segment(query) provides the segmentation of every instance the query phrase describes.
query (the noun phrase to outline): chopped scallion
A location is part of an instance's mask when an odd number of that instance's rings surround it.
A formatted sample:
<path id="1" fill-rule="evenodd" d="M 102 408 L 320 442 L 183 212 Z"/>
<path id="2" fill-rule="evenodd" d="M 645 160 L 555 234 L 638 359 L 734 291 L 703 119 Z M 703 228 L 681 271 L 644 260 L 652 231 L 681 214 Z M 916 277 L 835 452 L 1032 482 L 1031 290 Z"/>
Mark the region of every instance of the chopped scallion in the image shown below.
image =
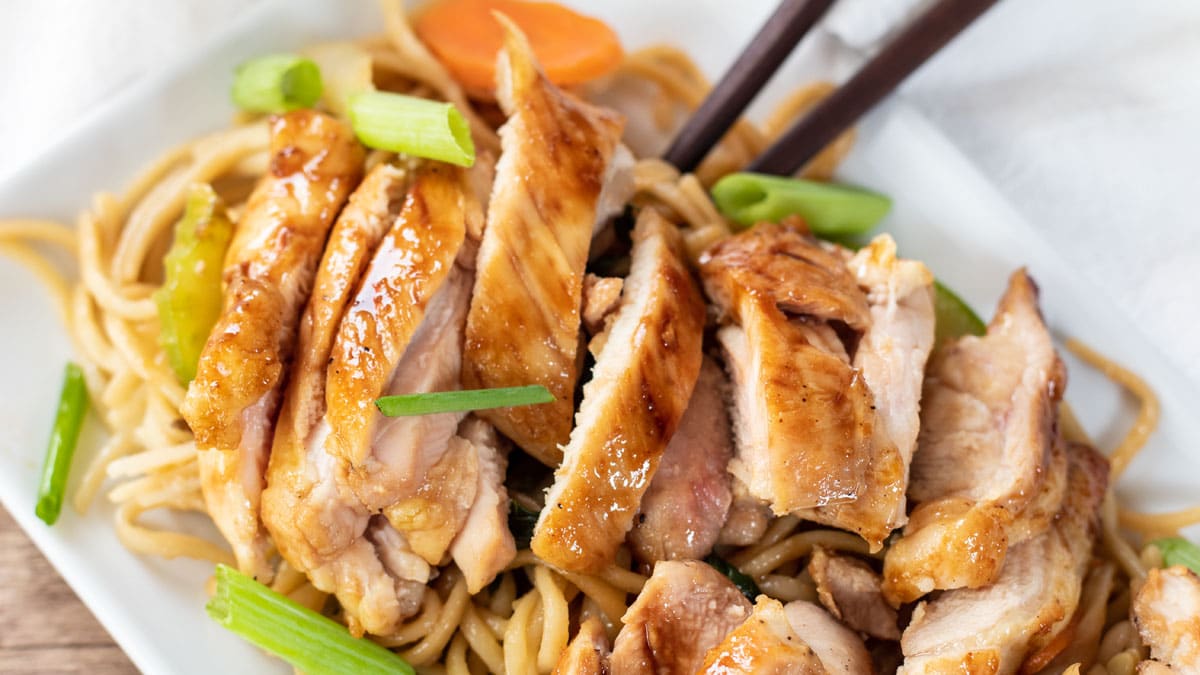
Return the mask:
<path id="1" fill-rule="evenodd" d="M 749 227 L 760 222 L 777 223 L 789 216 L 796 215 L 801 216 L 815 235 L 823 237 L 845 237 L 866 232 L 878 223 L 890 210 L 891 200 L 883 195 L 855 187 L 743 172 L 730 174 L 719 180 L 712 188 L 712 196 L 719 210 L 727 217 L 742 227 Z"/>
<path id="2" fill-rule="evenodd" d="M 38 517 L 48 525 L 53 525 L 60 515 L 70 467 L 88 402 L 87 392 L 82 370 L 75 363 L 69 363 L 65 367 L 63 385 L 42 471 L 35 512 Z"/>
<path id="3" fill-rule="evenodd" d="M 704 561 L 731 581 L 752 603 L 761 593 L 754 579 L 742 572 L 736 567 L 714 553 L 706 557 Z"/>
<path id="4" fill-rule="evenodd" d="M 1185 539 L 1178 537 L 1157 540 L 1153 543 L 1162 553 L 1164 565 L 1168 567 L 1176 565 L 1183 565 L 1196 574 L 1200 574 L 1200 547 Z"/>
<path id="5" fill-rule="evenodd" d="M 940 345 L 947 340 L 966 335 L 983 335 L 986 331 L 986 326 L 982 319 L 957 295 L 939 281 L 935 281 L 935 344 Z"/>
<path id="6" fill-rule="evenodd" d="M 389 417 L 422 415 L 449 412 L 459 412 L 484 409 L 522 406 L 548 403 L 554 401 L 554 397 L 545 387 L 538 385 L 487 389 L 423 393 L 383 397 L 376 400 L 376 405 L 382 414 Z"/>
<path id="7" fill-rule="evenodd" d="M 255 645 L 279 657 L 307 675 L 317 675 L 349 673 L 366 674 L 413 674 L 416 670 L 396 654 L 369 640 L 353 637 L 345 627 L 328 618 L 310 610 L 225 565 L 218 565 L 216 571 L 217 589 L 206 608 L 209 615 L 223 626 Z"/>
<path id="8" fill-rule="evenodd" d="M 236 70 L 231 94 L 233 101 L 238 107 L 251 112 L 270 113 L 280 113 L 302 108 L 312 107 L 320 99 L 323 89 L 320 70 L 311 59 L 292 54 L 277 54 L 256 58 L 243 63 Z"/>
<path id="9" fill-rule="evenodd" d="M 350 120 L 358 139 L 369 147 L 431 159 L 468 167 L 474 164 L 475 151 L 468 123 L 460 111 L 451 104 L 387 92 L 367 91 L 350 96 Z"/>

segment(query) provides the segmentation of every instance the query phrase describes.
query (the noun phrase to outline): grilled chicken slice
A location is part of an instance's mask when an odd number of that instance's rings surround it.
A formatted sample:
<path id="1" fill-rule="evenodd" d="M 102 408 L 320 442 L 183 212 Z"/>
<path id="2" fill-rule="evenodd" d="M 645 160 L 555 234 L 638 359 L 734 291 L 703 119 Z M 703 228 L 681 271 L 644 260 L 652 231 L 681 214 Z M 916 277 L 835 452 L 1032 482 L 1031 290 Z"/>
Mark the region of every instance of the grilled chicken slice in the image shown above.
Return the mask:
<path id="1" fill-rule="evenodd" d="M 458 389 L 462 337 L 472 281 L 468 265 L 474 257 L 474 245 L 465 235 L 482 216 L 461 170 L 431 164 L 417 174 L 398 220 L 379 245 L 341 321 L 328 368 L 326 416 L 331 430 L 327 449 L 346 469 L 346 482 L 364 507 L 373 513 L 382 513 L 393 527 L 403 534 L 414 552 L 431 565 L 440 564 L 467 521 L 477 498 L 485 497 L 489 505 L 480 514 L 506 500 L 501 488 L 496 451 L 456 436 L 463 415 L 456 412 L 386 419 L 374 407 L 379 396 Z M 491 541 L 480 544 L 511 550 L 511 542 Z M 508 536 L 507 528 L 500 528 L 493 536 Z"/>
<path id="2" fill-rule="evenodd" d="M 224 309 L 207 342 L 181 410 L 197 441 L 203 492 L 210 515 L 233 549 L 241 570 L 267 582 L 273 574 L 268 559 L 270 546 L 260 520 L 261 493 L 287 369 L 296 341 L 297 328 L 330 227 L 347 197 L 361 178 L 363 152 L 350 129 L 335 119 L 310 111 L 297 111 L 272 119 L 270 126 L 271 169 L 257 185 L 239 222 L 226 259 Z"/>
<path id="3" fill-rule="evenodd" d="M 1150 570 L 1147 580 L 1136 594 L 1132 609 L 1133 619 L 1144 642 L 1149 645 L 1153 659 L 1169 666 L 1172 672 L 1194 675 L 1200 673 L 1200 577 L 1183 566 L 1177 565 L 1169 568 Z"/>
<path id="4" fill-rule="evenodd" d="M 919 448 L 913 461 L 909 497 L 918 503 L 903 537 L 890 548 L 884 565 L 885 593 L 893 605 L 911 601 L 935 589 L 977 588 L 995 581 L 1010 543 L 1009 529 L 1027 508 L 1047 508 L 1038 503 L 1056 439 L 1055 414 L 1065 383 L 1065 372 L 1037 306 L 1037 288 L 1023 269 L 1011 276 L 1008 289 L 984 337 L 964 336 L 941 349 L 929 368 L 924 390 Z M 1015 530 L 1022 539 L 1049 525 L 1048 519 L 1028 517 Z"/>
<path id="5" fill-rule="evenodd" d="M 770 508 L 762 501 L 751 495 L 743 482 L 731 475 L 731 491 L 732 499 L 725 522 L 719 534 L 717 544 L 725 546 L 746 546 L 759 542 L 766 530 L 772 516 Z"/>
<path id="6" fill-rule="evenodd" d="M 530 454 L 552 467 L 559 463 L 570 432 L 574 392 L 580 368 L 578 356 L 583 275 L 604 189 L 611 177 L 624 121 L 615 113 L 589 105 L 555 88 L 542 73 L 523 35 L 505 21 L 505 42 L 499 64 L 498 100 L 510 119 L 500 131 L 502 150 L 477 263 L 477 278 L 467 322 L 462 380 L 467 389 L 540 384 L 547 387 L 557 400 L 550 404 L 485 411 L 482 416 Z"/>
<path id="7" fill-rule="evenodd" d="M 820 659 L 802 638 L 796 633 L 779 601 L 760 595 L 752 613 L 742 624 L 729 633 L 721 643 L 709 651 L 698 674 L 729 675 L 736 673 L 762 675 L 822 675 L 827 672 Z"/>
<path id="8" fill-rule="evenodd" d="M 900 640 L 900 634 L 896 610 L 886 603 L 881 592 L 881 576 L 863 561 L 851 556 L 832 553 L 818 546 L 814 551 L 807 569 L 816 584 L 818 598 L 823 606 L 834 616 L 853 629 L 874 637 L 887 640 Z"/>
<path id="9" fill-rule="evenodd" d="M 703 254 L 700 263 L 707 293 L 736 323 L 718 331 L 734 386 L 734 420 L 737 448 L 729 470 L 756 497 L 769 503 L 775 514 L 782 515 L 799 509 L 855 499 L 863 489 L 873 420 L 871 396 L 864 381 L 851 367 L 843 342 L 827 321 L 834 321 L 853 330 L 864 330 L 869 322 L 869 307 L 840 254 L 826 249 L 800 231 L 779 225 L 764 224 L 718 243 Z"/>
<path id="10" fill-rule="evenodd" d="M 465 520 L 449 548 L 449 552 L 464 575 L 469 592 L 477 593 L 493 580 L 516 556 L 516 547 L 507 520 L 509 498 L 503 483 L 506 469 L 506 459 L 500 448 L 500 442 L 492 425 L 472 416 L 467 418 L 459 428 L 460 439 L 470 444 L 476 454 L 478 468 L 475 496 Z"/>
<path id="11" fill-rule="evenodd" d="M 1087 446 L 1073 445 L 1070 449 L 1070 465 L 1066 498 L 1050 530 L 1013 547 L 1008 553 L 998 579 L 991 585 L 980 589 L 953 589 L 918 605 L 900 643 L 906 660 L 898 673 L 905 674 L 958 672 L 1008 674 L 1017 672 L 1027 656 L 1047 646 L 1069 622 L 1076 609 L 1097 528 L 1098 512 L 1107 484 L 1108 468 L 1106 459 Z"/>
<path id="12" fill-rule="evenodd" d="M 417 611 L 429 572 L 428 564 L 413 553 L 404 538 L 394 531 L 382 516 L 372 516 L 350 489 L 342 465 L 325 449 L 330 430 L 326 414 L 326 370 L 339 323 L 378 244 L 393 225 L 404 204 L 409 181 L 405 172 L 385 163 L 374 168 L 351 197 L 333 229 L 315 281 L 311 298 L 300 325 L 297 353 L 276 431 L 262 503 L 263 519 L 282 555 L 292 566 L 306 573 L 318 589 L 335 594 L 356 630 L 388 635 L 403 618 Z"/>
<path id="13" fill-rule="evenodd" d="M 728 633 L 744 622 L 751 612 L 751 605 L 732 583 L 706 563 L 695 561 L 664 561 L 656 564 L 653 573 L 622 619 L 623 626 L 615 641 L 611 661 L 612 675 L 652 673 L 659 675 L 693 675 L 703 665 L 706 653 L 723 640 Z"/>
<path id="14" fill-rule="evenodd" d="M 875 671 L 871 657 L 859 635 L 842 624 L 816 605 L 803 601 L 793 601 L 783 608 L 792 628 L 812 649 L 829 675 L 869 675 Z"/>
<path id="15" fill-rule="evenodd" d="M 584 393 L 576 424 L 535 529 L 531 545 L 536 556 L 561 568 L 574 571 L 596 571 L 610 564 L 633 524 L 643 496 L 652 481 L 665 448 L 678 427 L 699 374 L 705 311 L 703 299 L 685 264 L 681 237 L 675 227 L 651 210 L 645 210 L 634 229 L 631 271 L 625 282 L 622 302 Z"/>
<path id="16" fill-rule="evenodd" d="M 906 522 L 905 496 L 910 466 L 918 438 L 920 402 L 926 362 L 934 342 L 933 276 L 921 262 L 897 258 L 895 243 L 889 235 L 881 235 L 854 255 L 848 264 L 857 282 L 867 295 L 871 320 L 857 345 L 852 364 L 872 393 L 874 414 L 869 463 L 862 490 L 855 501 L 829 504 L 797 513 L 801 517 L 857 533 L 870 543 L 873 551 L 879 550 L 890 532 Z"/>
<path id="17" fill-rule="evenodd" d="M 641 561 L 652 564 L 658 560 L 701 559 L 711 551 L 717 540 L 731 503 L 730 479 L 726 467 L 732 454 L 731 430 L 724 401 L 725 377 L 720 367 L 706 357 L 702 363 L 700 375 L 678 429 L 667 445 L 655 476 L 641 502 L 641 512 L 630 534 L 632 551 Z"/>
<path id="18" fill-rule="evenodd" d="M 603 626 L 597 618 L 592 617 L 582 623 L 578 632 L 561 655 L 554 670 L 554 675 L 607 675 L 609 671 L 609 648 L 608 639 Z"/>

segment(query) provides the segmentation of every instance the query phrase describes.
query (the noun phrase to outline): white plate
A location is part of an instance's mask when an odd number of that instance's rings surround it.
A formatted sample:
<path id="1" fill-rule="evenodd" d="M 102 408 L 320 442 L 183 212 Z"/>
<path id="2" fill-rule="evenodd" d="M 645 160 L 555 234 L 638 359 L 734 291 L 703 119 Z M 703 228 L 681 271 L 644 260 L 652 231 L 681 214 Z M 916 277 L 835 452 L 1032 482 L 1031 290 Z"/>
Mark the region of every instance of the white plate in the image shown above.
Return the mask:
<path id="1" fill-rule="evenodd" d="M 1200 406 L 1196 385 L 1173 372 L 1130 320 L 1080 282 L 1038 235 L 937 131 L 903 103 L 891 103 L 868 119 L 842 177 L 890 193 L 896 205 L 884 228 L 895 234 L 905 254 L 921 259 L 984 314 L 990 312 L 1012 268 L 1027 264 L 1042 287 L 1046 317 L 1059 334 L 1078 336 L 1136 369 L 1154 386 L 1163 400 L 1163 422 L 1144 456 L 1132 466 L 1120 489 L 1142 508 L 1182 507 L 1200 485 L 1200 423 L 1194 413 Z M 261 655 L 205 617 L 203 583 L 211 571 L 207 564 L 141 558 L 126 552 L 111 528 L 111 510 L 102 504 L 82 518 L 68 507 L 56 527 L 47 529 L 33 514 L 37 476 L 60 382 L 62 363 L 72 357 L 68 342 L 36 280 L 21 267 L 0 258 L 0 316 L 6 317 L 0 368 L 0 500 L 145 673 L 288 673 L 290 669 Z M 72 219 L 97 189 L 120 190 L 141 166 L 178 142 L 224 125 L 232 113 L 226 95 L 232 67 L 251 55 L 302 46 L 316 40 L 377 32 L 381 26 L 372 2 L 321 1 L 259 4 L 233 21 L 222 38 L 195 56 L 120 96 L 68 134 L 51 152 L 0 184 L 0 214 Z M 768 0 L 649 3 L 639 0 L 611 0 L 585 8 L 615 24 L 629 47 L 667 40 L 689 49 L 712 76 L 718 74 L 774 4 Z M 1129 402 L 1104 380 L 1071 359 L 1067 397 L 1103 446 L 1118 438 L 1129 420 Z M 804 66 L 792 60 L 768 91 L 768 97 L 804 80 Z M 94 449 L 98 431 L 93 426 L 80 445 L 80 462 Z"/>

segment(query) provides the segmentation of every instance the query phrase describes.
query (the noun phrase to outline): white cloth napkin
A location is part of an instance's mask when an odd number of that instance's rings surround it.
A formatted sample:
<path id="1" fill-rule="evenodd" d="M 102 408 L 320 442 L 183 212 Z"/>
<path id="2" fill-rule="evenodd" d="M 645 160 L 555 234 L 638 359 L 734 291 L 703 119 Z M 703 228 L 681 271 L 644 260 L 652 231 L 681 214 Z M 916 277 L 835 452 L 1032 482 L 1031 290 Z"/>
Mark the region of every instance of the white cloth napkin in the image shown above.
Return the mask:
<path id="1" fill-rule="evenodd" d="M 1196 383 L 1200 378 L 1200 226 L 1200 168 L 1200 3 L 1192 0 L 1004 0 L 903 87 L 906 95 L 973 159 L 1010 200 L 1061 251 L 1070 266 L 1123 309 L 1158 348 Z M 0 7 L 0 173 L 9 172 L 45 148 L 61 130 L 115 90 L 213 37 L 231 16 L 247 6 L 245 0 L 108 0 L 99 3 L 82 0 L 8 1 Z M 819 40 L 850 53 L 868 51 L 927 0 L 841 0 L 825 21 Z M 848 56 L 829 59 L 845 74 Z"/>

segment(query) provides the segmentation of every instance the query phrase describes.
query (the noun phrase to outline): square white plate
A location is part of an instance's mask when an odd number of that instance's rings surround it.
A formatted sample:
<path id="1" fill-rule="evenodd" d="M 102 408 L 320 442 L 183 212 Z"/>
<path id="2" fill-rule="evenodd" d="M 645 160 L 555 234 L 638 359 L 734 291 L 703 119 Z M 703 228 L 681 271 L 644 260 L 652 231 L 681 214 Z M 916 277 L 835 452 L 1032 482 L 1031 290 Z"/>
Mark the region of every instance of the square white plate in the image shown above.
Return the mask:
<path id="1" fill-rule="evenodd" d="M 1042 287 L 1045 314 L 1059 334 L 1078 336 L 1137 370 L 1156 388 L 1163 402 L 1163 422 L 1144 456 L 1132 465 L 1121 490 L 1143 509 L 1183 506 L 1200 488 L 1200 422 L 1193 412 L 1200 408 L 1196 385 L 1172 371 L 1130 320 L 1081 283 L 1037 234 L 939 133 L 902 102 L 893 102 L 865 121 L 857 148 L 842 170 L 842 179 L 873 187 L 894 197 L 895 207 L 883 229 L 894 234 L 905 254 L 920 259 L 987 316 L 1013 268 L 1027 264 Z M 253 650 L 206 618 L 203 586 L 212 569 L 206 564 L 140 558 L 122 548 L 111 527 L 112 510 L 101 502 L 84 518 L 68 508 L 55 528 L 46 528 L 33 514 L 37 477 L 60 383 L 62 363 L 72 357 L 69 343 L 35 278 L 13 262 L 0 258 L 0 316 L 6 317 L 0 367 L 0 499 L 144 673 L 288 673 L 289 668 Z M 318 40 L 379 32 L 381 23 L 373 2 L 316 1 L 259 3 L 234 19 L 223 36 L 208 48 L 121 95 L 70 132 L 48 154 L 0 183 L 0 215 L 38 215 L 70 221 L 97 190 L 119 191 L 139 168 L 168 147 L 226 124 L 232 113 L 226 94 L 233 66 L 253 55 L 299 47 Z M 669 41 L 689 49 L 711 77 L 719 74 L 773 6 L 771 0 L 650 3 L 639 0 L 574 3 L 616 25 L 628 47 Z M 1108 448 L 1129 423 L 1129 401 L 1107 382 L 1069 357 L 1070 379 L 1067 396 L 1089 430 Z M 768 89 L 767 98 L 806 80 L 806 67 L 793 58 Z M 94 449 L 97 432 L 94 424 L 81 442 L 79 463 Z"/>

